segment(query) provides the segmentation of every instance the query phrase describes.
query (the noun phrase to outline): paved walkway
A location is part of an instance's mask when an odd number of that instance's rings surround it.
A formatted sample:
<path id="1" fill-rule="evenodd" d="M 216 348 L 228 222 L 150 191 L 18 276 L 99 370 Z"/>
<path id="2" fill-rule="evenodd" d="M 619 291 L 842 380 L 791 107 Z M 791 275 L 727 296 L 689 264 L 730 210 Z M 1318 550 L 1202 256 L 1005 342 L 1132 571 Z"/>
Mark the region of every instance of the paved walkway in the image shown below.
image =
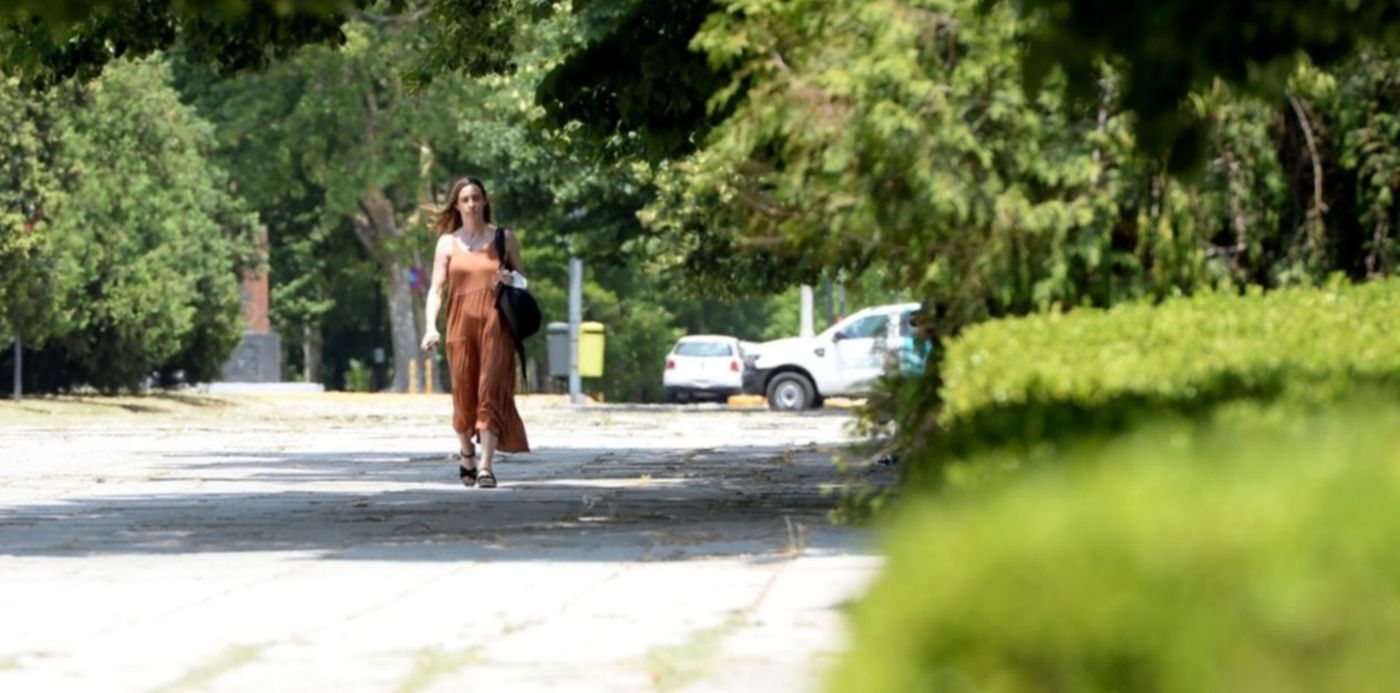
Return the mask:
<path id="1" fill-rule="evenodd" d="M 842 603 L 859 594 L 880 565 L 863 531 L 828 525 L 823 516 L 833 501 L 824 491 L 841 482 L 831 462 L 851 418 L 838 410 L 798 415 L 716 408 L 570 407 L 532 399 L 521 406 L 535 451 L 501 461 L 499 490 L 464 490 L 443 454 L 452 449 L 445 396 L 326 396 L 96 400 L 79 404 L 36 401 L 0 407 L 0 690 L 448 691 L 816 690 L 843 642 Z"/>

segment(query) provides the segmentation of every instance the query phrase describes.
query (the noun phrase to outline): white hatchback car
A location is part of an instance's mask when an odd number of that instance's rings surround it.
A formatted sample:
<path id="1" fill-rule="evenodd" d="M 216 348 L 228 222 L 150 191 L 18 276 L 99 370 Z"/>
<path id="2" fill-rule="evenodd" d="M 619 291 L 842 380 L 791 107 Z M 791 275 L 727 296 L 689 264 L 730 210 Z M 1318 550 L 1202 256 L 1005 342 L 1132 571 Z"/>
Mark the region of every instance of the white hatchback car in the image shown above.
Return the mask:
<path id="1" fill-rule="evenodd" d="M 724 399 L 741 391 L 745 365 L 743 342 L 734 337 L 717 335 L 695 335 L 681 338 L 667 356 L 663 379 L 665 402 L 687 401 L 700 397 Z"/>

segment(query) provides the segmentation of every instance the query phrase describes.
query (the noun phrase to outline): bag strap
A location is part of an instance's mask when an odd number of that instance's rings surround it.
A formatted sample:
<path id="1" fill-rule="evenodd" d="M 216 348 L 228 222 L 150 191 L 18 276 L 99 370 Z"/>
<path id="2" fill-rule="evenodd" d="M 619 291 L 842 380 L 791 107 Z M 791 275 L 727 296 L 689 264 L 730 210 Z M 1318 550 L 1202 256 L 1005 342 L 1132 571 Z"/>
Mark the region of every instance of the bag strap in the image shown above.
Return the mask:
<path id="1" fill-rule="evenodd" d="M 506 230 L 505 227 L 498 227 L 496 232 L 495 241 L 496 250 L 502 267 L 508 270 L 513 270 L 514 268 L 510 266 L 510 261 L 505 249 L 505 242 L 504 235 Z"/>
<path id="2" fill-rule="evenodd" d="M 505 227 L 498 227 L 496 232 L 495 241 L 496 250 L 502 266 L 508 270 L 513 270 L 510 264 L 509 258 L 505 251 L 504 233 Z M 521 376 L 528 390 L 528 379 L 526 371 L 526 354 L 523 341 L 517 338 L 512 334 L 511 337 L 515 344 L 517 354 L 521 372 Z"/>

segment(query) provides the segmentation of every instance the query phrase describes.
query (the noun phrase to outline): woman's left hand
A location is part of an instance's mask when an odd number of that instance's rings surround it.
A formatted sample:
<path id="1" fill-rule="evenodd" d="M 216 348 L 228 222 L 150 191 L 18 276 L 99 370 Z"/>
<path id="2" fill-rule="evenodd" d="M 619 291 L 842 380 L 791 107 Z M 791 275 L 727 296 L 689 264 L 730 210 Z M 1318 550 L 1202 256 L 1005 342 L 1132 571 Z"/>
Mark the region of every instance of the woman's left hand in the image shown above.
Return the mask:
<path id="1" fill-rule="evenodd" d="M 498 279 L 499 283 L 509 285 L 513 284 L 513 277 L 511 271 L 503 269 L 499 271 Z"/>

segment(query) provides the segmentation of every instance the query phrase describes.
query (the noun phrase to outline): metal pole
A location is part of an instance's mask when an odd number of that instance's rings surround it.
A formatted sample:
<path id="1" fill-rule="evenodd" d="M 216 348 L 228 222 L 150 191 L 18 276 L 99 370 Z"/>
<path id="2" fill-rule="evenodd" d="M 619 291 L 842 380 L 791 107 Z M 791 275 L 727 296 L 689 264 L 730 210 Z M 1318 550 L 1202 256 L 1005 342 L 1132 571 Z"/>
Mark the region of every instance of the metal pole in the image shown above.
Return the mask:
<path id="1" fill-rule="evenodd" d="M 833 302 L 834 298 L 833 291 L 833 282 L 831 276 L 827 276 L 823 278 L 824 298 L 824 306 L 825 323 L 827 327 L 835 322 Z"/>
<path id="2" fill-rule="evenodd" d="M 837 315 L 838 319 L 843 318 L 847 315 L 847 306 L 844 272 L 838 279 L 836 287 L 838 308 L 837 309 Z"/>
<path id="3" fill-rule="evenodd" d="M 21 401 L 22 395 L 22 338 L 17 336 L 14 345 L 14 381 L 12 398 L 16 402 Z"/>
<path id="4" fill-rule="evenodd" d="M 800 290 L 800 337 L 811 337 L 814 335 L 813 316 L 813 305 L 814 301 L 813 292 L 813 288 L 809 285 L 801 285 Z"/>
<path id="5" fill-rule="evenodd" d="M 582 302 L 583 264 L 580 258 L 573 257 L 569 258 L 569 360 L 569 389 L 570 401 L 575 404 L 583 404 L 583 398 L 579 368 L 579 348 L 580 326 L 582 319 Z"/>

